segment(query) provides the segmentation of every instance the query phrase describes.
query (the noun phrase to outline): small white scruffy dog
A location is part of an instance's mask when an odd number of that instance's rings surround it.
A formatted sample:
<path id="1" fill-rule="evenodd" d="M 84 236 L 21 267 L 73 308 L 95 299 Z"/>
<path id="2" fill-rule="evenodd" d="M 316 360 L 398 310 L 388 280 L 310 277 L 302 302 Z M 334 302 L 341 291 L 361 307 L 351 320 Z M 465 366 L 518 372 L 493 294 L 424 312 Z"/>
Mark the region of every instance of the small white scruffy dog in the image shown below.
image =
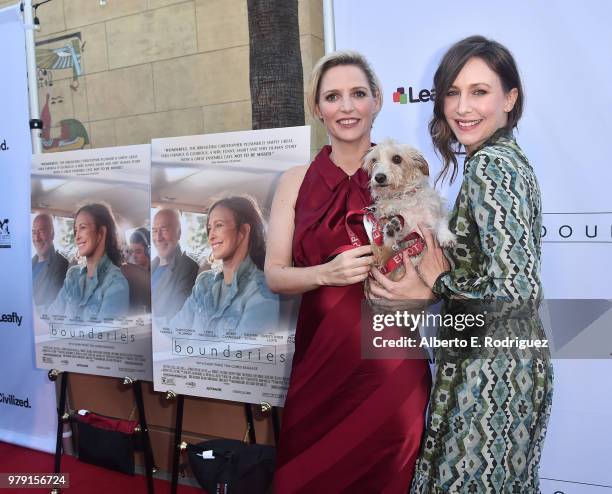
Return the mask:
<path id="1" fill-rule="evenodd" d="M 429 185 L 429 167 L 424 157 L 415 149 L 408 145 L 398 143 L 390 138 L 370 149 L 364 158 L 363 168 L 367 171 L 370 177 L 369 185 L 374 202 L 374 215 L 378 222 L 383 234 L 383 246 L 372 245 L 377 266 L 382 266 L 403 247 L 402 240 L 413 231 L 419 232 L 418 224 L 426 225 L 430 228 L 442 247 L 455 246 L 456 238 L 448 229 L 448 218 L 445 199 Z M 404 276 L 404 269 L 401 264 L 389 277 L 396 280 Z M 422 255 L 412 257 L 413 264 L 418 264 Z"/>

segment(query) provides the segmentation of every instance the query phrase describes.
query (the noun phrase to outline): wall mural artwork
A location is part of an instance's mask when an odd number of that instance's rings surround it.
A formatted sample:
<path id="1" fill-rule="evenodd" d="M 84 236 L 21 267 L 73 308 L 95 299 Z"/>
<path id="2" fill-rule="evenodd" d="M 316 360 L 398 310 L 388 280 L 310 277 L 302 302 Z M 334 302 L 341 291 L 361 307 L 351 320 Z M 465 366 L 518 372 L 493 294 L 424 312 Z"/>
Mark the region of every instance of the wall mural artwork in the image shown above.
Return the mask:
<path id="1" fill-rule="evenodd" d="M 44 152 L 66 151 L 86 148 L 90 143 L 89 136 L 84 124 L 78 119 L 74 117 L 74 98 L 77 92 L 82 91 L 78 80 L 83 74 L 82 56 L 85 44 L 81 40 L 81 33 L 79 32 L 38 42 L 36 46 L 36 61 L 38 73 L 38 81 L 39 93 L 43 101 L 40 117 L 43 123 L 42 136 L 42 143 Z M 58 123 L 54 121 L 53 114 L 65 116 L 72 113 L 71 118 L 61 118 Z M 52 128 L 53 125 L 59 126 L 59 133 L 57 128 Z M 68 86 L 64 82 L 71 79 Z"/>

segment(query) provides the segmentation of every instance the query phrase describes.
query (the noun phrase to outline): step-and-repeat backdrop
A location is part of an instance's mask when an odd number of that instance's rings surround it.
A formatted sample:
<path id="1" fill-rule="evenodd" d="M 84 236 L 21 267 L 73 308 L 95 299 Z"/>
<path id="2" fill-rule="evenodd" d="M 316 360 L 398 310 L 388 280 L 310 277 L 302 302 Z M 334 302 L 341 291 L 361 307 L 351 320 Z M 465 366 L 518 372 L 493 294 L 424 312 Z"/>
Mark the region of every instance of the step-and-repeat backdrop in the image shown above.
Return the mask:
<path id="1" fill-rule="evenodd" d="M 0 335 L 0 360 L 3 371 L 0 375 L 0 441 L 6 441 L 41 450 L 52 451 L 55 445 L 56 419 L 54 386 L 48 381 L 46 371 L 36 370 L 32 326 L 31 291 L 30 224 L 27 204 L 29 199 L 31 146 L 28 122 L 28 103 L 24 27 L 18 5 L 0 10 L 0 46 L 12 48 L 4 51 L 2 59 L 3 71 L 0 81 L 0 93 L 4 96 L 0 113 Z"/>
<path id="2" fill-rule="evenodd" d="M 584 4 L 563 0 L 552 3 L 518 0 L 512 4 L 479 0 L 458 4 L 449 0 L 441 0 L 434 5 L 396 0 L 382 0 L 374 8 L 370 0 L 334 0 L 336 47 L 361 51 L 369 59 L 383 83 L 384 106 L 374 125 L 374 140 L 391 137 L 419 148 L 426 155 L 434 174 L 439 170 L 440 162 L 433 151 L 427 127 L 432 111 L 432 78 L 441 57 L 451 44 L 469 35 L 480 34 L 505 44 L 514 54 L 520 69 L 526 95 L 526 109 L 516 137 L 537 172 L 542 190 L 545 232 L 543 248 L 543 279 L 546 298 L 604 299 L 612 297 L 609 266 L 612 240 L 612 203 L 609 190 L 612 173 L 608 161 L 608 146 L 612 128 L 609 113 L 612 106 L 612 93 L 606 90 L 612 85 L 612 34 L 608 26 L 612 13 L 612 4 L 604 0 L 594 0 Z M 609 492 L 612 481 L 609 459 L 612 455 L 612 362 L 604 360 L 557 360 L 553 412 L 541 467 L 542 487 L 546 494 Z M 453 203 L 459 180 L 454 186 L 441 188 Z M 592 321 L 576 320 L 576 324 L 587 325 Z M 588 319 L 601 314 L 581 314 Z"/>

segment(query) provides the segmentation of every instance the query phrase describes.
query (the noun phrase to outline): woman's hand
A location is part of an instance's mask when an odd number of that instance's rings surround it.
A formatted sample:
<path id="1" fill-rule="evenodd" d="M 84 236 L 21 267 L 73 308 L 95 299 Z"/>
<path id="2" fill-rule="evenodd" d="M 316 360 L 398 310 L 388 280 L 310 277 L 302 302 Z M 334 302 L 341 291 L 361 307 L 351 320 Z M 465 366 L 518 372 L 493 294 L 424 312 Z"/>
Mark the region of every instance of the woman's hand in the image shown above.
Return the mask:
<path id="1" fill-rule="evenodd" d="M 372 299 L 383 299 L 393 302 L 401 302 L 400 306 L 409 305 L 413 300 L 417 305 L 434 300 L 435 297 L 431 290 L 438 276 L 444 272 L 449 270 L 450 266 L 443 252 L 430 230 L 423 225 L 419 225 L 426 245 L 423 256 L 418 266 L 418 272 L 405 252 L 401 253 L 406 274 L 398 281 L 391 281 L 376 268 L 371 270 L 375 281 L 369 284 L 368 296 Z"/>
<path id="2" fill-rule="evenodd" d="M 319 266 L 320 270 L 318 280 L 318 285 L 339 286 L 345 286 L 364 281 L 367 277 L 374 260 L 372 253 L 372 249 L 370 245 L 366 245 L 348 250 L 339 254 L 332 260 Z"/>
<path id="3" fill-rule="evenodd" d="M 423 256 L 418 266 L 418 273 L 425 284 L 431 289 L 439 276 L 443 273 L 450 270 L 449 262 L 446 258 L 443 250 L 439 245 L 436 238 L 432 235 L 431 230 L 424 225 L 419 224 L 419 229 L 421 230 L 426 246 Z"/>
<path id="4" fill-rule="evenodd" d="M 369 288 L 368 297 L 373 300 L 382 299 L 394 302 L 402 302 L 398 304 L 403 306 L 413 301 L 421 306 L 423 301 L 427 301 L 435 299 L 434 295 L 421 279 L 412 262 L 407 254 L 403 251 L 402 256 L 403 263 L 406 273 L 399 281 L 393 281 L 389 279 L 376 268 L 372 268 L 371 272 L 375 281 L 369 283 Z"/>

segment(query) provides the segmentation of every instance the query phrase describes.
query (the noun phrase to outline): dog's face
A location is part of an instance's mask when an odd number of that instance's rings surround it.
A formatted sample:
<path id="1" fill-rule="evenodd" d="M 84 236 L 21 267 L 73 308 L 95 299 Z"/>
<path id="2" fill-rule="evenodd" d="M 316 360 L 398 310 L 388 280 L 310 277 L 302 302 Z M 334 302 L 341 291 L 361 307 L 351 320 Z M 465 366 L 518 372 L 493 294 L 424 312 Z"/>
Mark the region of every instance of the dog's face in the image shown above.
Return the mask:
<path id="1" fill-rule="evenodd" d="M 370 187 L 373 198 L 391 196 L 421 182 L 424 178 L 429 176 L 428 164 L 422 155 L 412 147 L 404 144 L 400 144 L 390 139 L 382 142 L 373 148 L 365 155 L 363 166 L 370 176 Z"/>

